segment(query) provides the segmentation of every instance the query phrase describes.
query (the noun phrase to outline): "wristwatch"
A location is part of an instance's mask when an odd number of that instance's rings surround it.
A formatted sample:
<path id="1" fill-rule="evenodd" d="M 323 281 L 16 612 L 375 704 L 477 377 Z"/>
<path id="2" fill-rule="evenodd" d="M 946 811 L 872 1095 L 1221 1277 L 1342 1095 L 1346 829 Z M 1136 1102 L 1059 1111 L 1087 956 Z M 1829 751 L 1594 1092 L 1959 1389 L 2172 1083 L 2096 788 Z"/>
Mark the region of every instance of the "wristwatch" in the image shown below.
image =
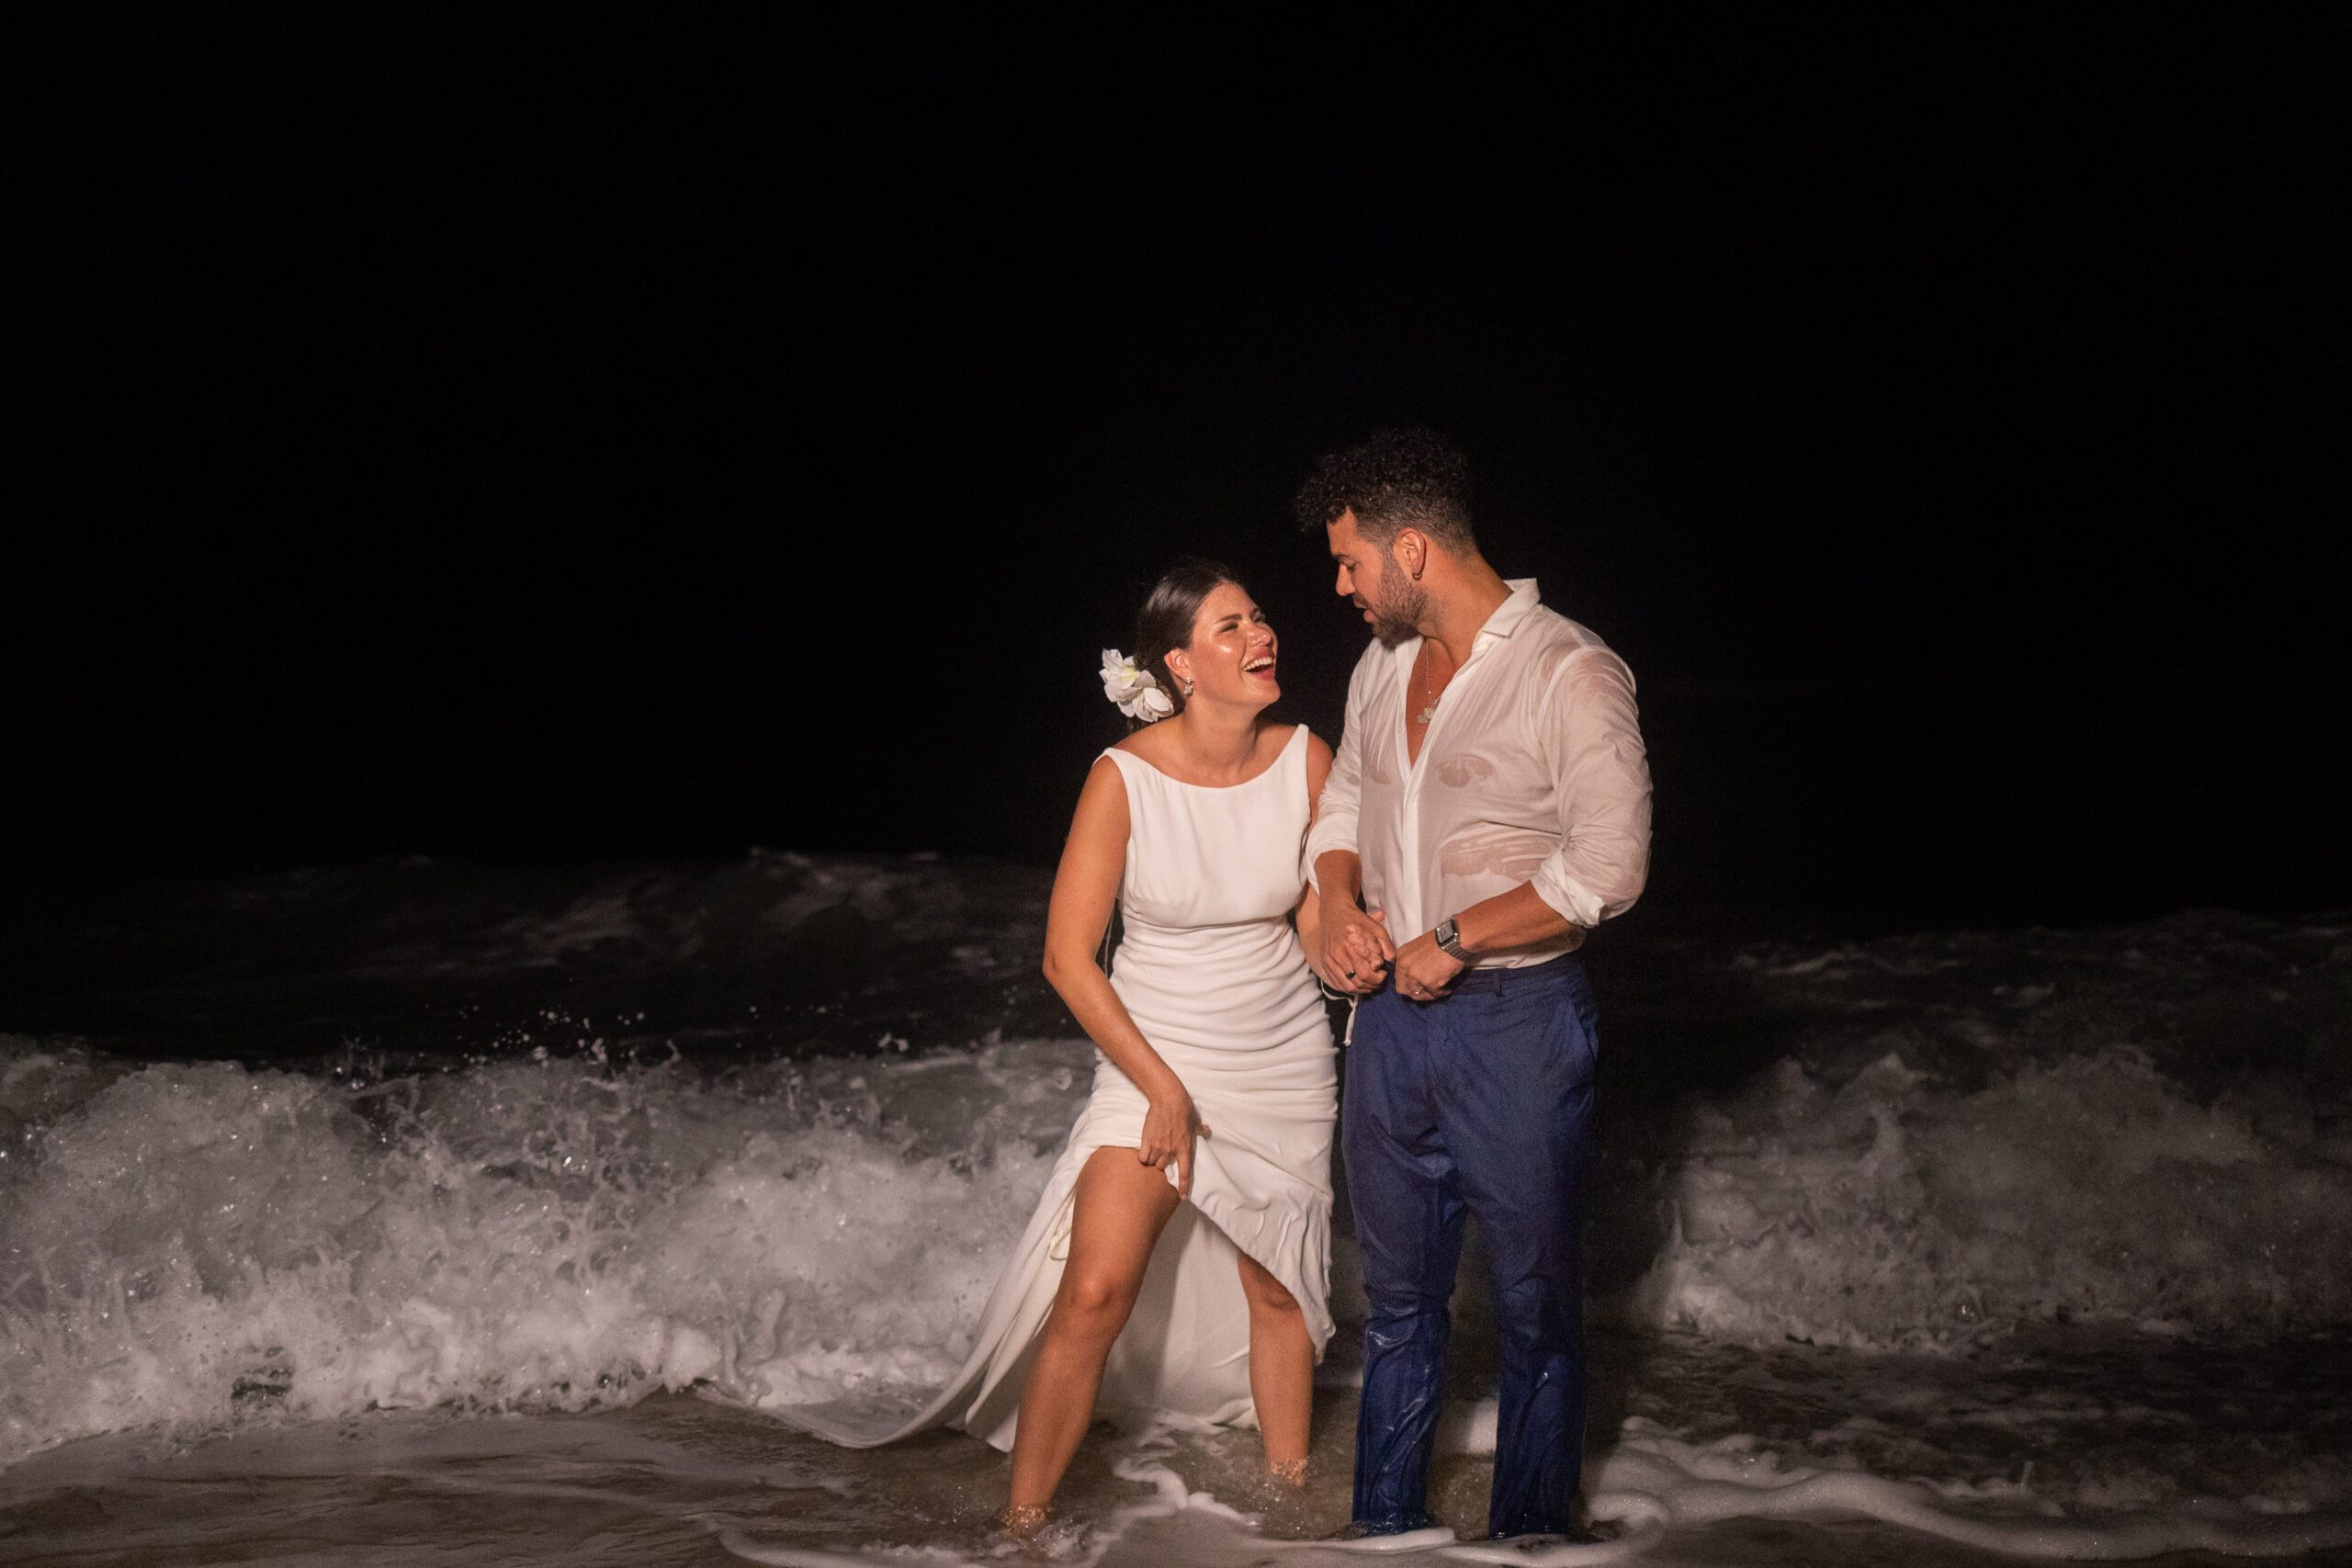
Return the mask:
<path id="1" fill-rule="evenodd" d="M 1436 943 L 1448 955 L 1464 964 L 1468 964 L 1473 956 L 1459 942 L 1458 925 L 1455 917 L 1448 916 L 1438 923 L 1433 933 Z"/>

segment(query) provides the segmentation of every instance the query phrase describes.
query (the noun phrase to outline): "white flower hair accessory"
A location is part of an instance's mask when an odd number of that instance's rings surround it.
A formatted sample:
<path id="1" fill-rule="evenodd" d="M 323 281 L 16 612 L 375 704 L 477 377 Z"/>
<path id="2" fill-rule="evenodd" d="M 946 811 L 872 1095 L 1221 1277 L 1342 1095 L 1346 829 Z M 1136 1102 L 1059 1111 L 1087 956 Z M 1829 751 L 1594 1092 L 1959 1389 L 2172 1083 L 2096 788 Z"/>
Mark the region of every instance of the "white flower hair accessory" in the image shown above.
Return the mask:
<path id="1" fill-rule="evenodd" d="M 1138 667 L 1135 660 L 1114 649 L 1102 649 L 1102 679 L 1106 698 L 1129 718 L 1148 724 L 1173 713 L 1173 703 L 1150 672 Z"/>

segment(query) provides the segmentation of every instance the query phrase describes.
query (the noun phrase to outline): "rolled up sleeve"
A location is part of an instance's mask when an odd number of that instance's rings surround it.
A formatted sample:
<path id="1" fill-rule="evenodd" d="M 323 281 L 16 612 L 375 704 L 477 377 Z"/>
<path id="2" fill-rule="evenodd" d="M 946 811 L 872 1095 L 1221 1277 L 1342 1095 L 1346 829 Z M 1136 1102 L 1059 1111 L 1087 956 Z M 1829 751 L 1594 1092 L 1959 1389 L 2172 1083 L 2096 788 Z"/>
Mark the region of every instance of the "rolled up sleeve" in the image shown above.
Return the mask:
<path id="1" fill-rule="evenodd" d="M 1564 662 L 1545 689 L 1534 716 L 1536 737 L 1554 782 L 1562 833 L 1561 842 L 1530 880 L 1544 904 L 1578 926 L 1588 929 L 1631 908 L 1646 884 L 1653 792 L 1630 669 L 1608 649 L 1593 646 Z"/>

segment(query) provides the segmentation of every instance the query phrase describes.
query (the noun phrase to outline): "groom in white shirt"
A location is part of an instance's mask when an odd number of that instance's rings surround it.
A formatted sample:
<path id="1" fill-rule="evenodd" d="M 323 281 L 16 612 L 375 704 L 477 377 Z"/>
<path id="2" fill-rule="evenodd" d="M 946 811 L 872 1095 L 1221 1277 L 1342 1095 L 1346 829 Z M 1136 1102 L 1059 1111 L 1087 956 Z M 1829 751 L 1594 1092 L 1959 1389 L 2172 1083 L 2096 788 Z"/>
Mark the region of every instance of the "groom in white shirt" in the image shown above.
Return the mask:
<path id="1" fill-rule="evenodd" d="M 1384 1535 L 1428 1527 L 1426 1476 L 1444 1393 L 1444 1361 L 1463 1218 L 1476 1213 L 1489 1248 L 1503 1353 L 1490 1536 L 1577 1535 L 1585 1413 L 1581 1245 L 1597 1015 L 1577 950 L 1595 925 L 1632 906 L 1646 878 L 1651 790 L 1629 670 L 1595 635 L 1540 604 L 1533 580 L 1504 581 L 1480 554 L 1470 525 L 1468 472 L 1459 451 L 1434 432 L 1389 430 L 1323 460 L 1297 498 L 1301 525 L 1324 532 L 1338 569 L 1336 590 L 1363 612 L 1374 637 L 1351 676 L 1343 736 L 1304 853 L 1324 915 L 1315 966 L 1328 984 L 1357 998 L 1340 1135 L 1369 1303 L 1355 1466 L 1354 1531 Z"/>

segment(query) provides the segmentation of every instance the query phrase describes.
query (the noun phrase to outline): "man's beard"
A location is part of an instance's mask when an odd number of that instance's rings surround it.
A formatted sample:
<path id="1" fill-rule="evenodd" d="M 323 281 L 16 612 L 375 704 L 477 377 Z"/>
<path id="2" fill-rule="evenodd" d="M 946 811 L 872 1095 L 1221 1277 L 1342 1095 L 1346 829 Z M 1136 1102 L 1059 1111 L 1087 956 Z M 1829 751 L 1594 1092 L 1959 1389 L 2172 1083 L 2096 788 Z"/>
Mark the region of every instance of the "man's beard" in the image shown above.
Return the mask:
<path id="1" fill-rule="evenodd" d="M 1381 594 L 1368 605 L 1373 616 L 1372 632 L 1385 648 L 1394 648 L 1419 633 L 1418 621 L 1425 615 L 1429 595 L 1418 583 L 1400 577 L 1393 592 L 1384 581 Z"/>

